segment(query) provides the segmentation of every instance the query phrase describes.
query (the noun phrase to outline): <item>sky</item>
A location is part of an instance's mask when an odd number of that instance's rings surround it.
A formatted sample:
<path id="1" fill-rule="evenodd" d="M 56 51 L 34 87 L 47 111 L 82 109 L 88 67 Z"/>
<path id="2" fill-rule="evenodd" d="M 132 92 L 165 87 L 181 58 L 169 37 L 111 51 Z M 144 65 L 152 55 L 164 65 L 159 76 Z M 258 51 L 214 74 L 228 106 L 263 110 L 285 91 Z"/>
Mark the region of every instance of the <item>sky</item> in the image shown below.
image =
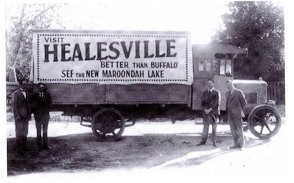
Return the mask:
<path id="1" fill-rule="evenodd" d="M 62 25 L 67 29 L 80 30 L 130 30 L 134 31 L 138 30 L 153 31 L 187 31 L 191 32 L 193 43 L 209 43 L 216 30 L 220 28 L 222 24 L 221 15 L 227 11 L 226 1 L 203 1 L 181 0 L 170 1 L 148 0 L 141 1 L 139 0 L 99 0 L 87 2 L 62 0 L 57 3 L 67 3 L 60 10 L 58 13 L 62 21 Z M 10 5 L 6 12 L 7 17 L 19 14 L 19 10 Z M 53 28 L 61 26 L 56 25 Z"/>
<path id="2" fill-rule="evenodd" d="M 226 9 L 225 3 L 220 1 L 213 3 L 210 1 L 204 1 L 200 3 L 196 3 L 191 1 L 153 1 L 155 0 L 147 1 L 138 1 L 126 0 L 122 1 L 116 0 L 105 2 L 106 1 L 92 5 L 71 4 L 66 8 L 65 15 L 69 15 L 70 19 L 66 25 L 71 28 L 75 29 L 81 27 L 85 29 L 104 30 L 136 30 L 159 31 L 190 31 L 192 34 L 192 43 L 209 43 L 210 38 L 221 25 L 221 20 L 220 15 L 225 13 Z M 81 12 L 79 13 L 71 13 L 74 12 Z"/>

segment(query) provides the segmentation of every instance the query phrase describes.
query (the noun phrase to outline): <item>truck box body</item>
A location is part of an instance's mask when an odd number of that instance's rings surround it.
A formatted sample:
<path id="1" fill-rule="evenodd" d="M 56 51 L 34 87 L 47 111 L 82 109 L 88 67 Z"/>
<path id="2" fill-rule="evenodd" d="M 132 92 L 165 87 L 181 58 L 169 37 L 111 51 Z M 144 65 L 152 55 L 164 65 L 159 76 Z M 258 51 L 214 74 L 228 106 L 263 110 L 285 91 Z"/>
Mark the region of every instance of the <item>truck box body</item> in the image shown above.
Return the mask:
<path id="1" fill-rule="evenodd" d="M 163 85 L 149 84 L 143 84 L 121 85 L 113 84 L 115 85 L 103 85 L 91 83 L 83 84 L 74 84 L 54 83 L 46 84 L 48 92 L 50 93 L 52 98 L 53 104 L 75 104 L 79 105 L 94 104 L 123 104 L 127 105 L 148 104 L 183 104 L 190 105 L 191 99 L 191 86 L 187 85 L 175 84 L 167 84 Z"/>
<path id="2" fill-rule="evenodd" d="M 66 104 L 74 104 L 81 105 L 92 104 L 96 105 L 103 104 L 124 104 L 128 105 L 147 104 L 182 104 L 191 105 L 191 85 L 193 81 L 192 56 L 192 47 L 190 41 L 190 35 L 186 32 L 145 32 L 141 31 L 135 32 L 105 31 L 67 31 L 45 30 L 43 31 L 35 31 L 33 44 L 34 56 L 32 76 L 34 83 L 42 82 L 46 84 L 48 90 L 52 97 L 53 104 L 59 105 Z M 142 72 L 144 76 L 138 75 L 127 77 L 121 75 L 112 76 L 118 72 L 126 73 L 130 71 Z M 159 68 L 155 68 L 153 64 L 159 64 Z M 95 73 L 100 72 L 96 76 Z"/>

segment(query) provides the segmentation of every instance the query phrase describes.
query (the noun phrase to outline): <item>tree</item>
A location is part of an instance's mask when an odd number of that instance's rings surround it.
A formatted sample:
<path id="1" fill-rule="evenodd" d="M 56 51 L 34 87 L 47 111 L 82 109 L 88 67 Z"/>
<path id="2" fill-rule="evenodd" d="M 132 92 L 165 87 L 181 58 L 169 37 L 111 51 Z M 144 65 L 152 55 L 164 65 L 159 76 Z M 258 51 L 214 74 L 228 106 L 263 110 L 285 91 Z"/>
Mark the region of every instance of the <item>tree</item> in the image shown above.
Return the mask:
<path id="1" fill-rule="evenodd" d="M 9 68 L 17 69 L 17 74 L 22 77 L 28 77 L 30 72 L 30 64 L 32 56 L 32 30 L 37 29 L 49 29 L 53 22 L 55 22 L 57 26 L 63 27 L 59 25 L 59 24 L 56 12 L 60 5 L 54 4 L 22 4 L 17 6 L 13 5 L 7 5 L 6 10 L 6 15 L 8 24 L 6 28 L 6 69 L 8 73 Z"/>
<path id="2" fill-rule="evenodd" d="M 214 42 L 229 44 L 248 49 L 248 57 L 239 59 L 235 63 L 235 72 L 237 77 L 246 78 L 257 78 L 261 77 L 267 81 L 279 81 L 284 80 L 284 17 L 283 8 L 268 1 L 237 1 L 228 3 L 229 12 L 222 16 L 225 29 L 217 32 L 213 39 Z"/>

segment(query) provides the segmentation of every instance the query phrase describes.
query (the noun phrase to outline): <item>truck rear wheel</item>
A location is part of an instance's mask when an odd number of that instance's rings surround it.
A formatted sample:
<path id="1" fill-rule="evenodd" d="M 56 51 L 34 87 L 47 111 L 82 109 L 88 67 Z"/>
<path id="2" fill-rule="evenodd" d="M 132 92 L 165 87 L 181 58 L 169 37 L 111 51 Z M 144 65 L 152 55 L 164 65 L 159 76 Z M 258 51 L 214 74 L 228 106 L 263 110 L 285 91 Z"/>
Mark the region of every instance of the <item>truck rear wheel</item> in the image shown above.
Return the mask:
<path id="1" fill-rule="evenodd" d="M 100 110 L 95 113 L 92 119 L 91 126 L 93 132 L 99 141 L 102 141 L 106 139 L 107 134 L 111 134 L 115 139 L 119 139 L 123 133 L 125 126 L 125 120 L 123 116 L 118 110 L 111 108 L 105 108 Z"/>
<path id="2" fill-rule="evenodd" d="M 281 126 L 281 118 L 278 112 L 274 107 L 267 105 L 262 105 L 255 107 L 250 113 L 248 118 L 248 122 L 249 130 L 250 130 L 252 134 L 261 139 L 268 139 L 272 137 L 277 134 Z"/>

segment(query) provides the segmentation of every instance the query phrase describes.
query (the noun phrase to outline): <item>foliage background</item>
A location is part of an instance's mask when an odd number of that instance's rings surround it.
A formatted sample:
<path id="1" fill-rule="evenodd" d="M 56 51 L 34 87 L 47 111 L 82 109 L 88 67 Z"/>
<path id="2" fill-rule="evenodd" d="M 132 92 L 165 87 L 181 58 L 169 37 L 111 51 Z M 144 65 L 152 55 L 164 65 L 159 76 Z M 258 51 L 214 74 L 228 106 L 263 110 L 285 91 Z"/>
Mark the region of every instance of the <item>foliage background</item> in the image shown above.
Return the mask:
<path id="1" fill-rule="evenodd" d="M 212 38 L 212 42 L 228 44 L 248 49 L 248 57 L 238 57 L 234 65 L 235 78 L 248 79 L 257 79 L 261 76 L 266 82 L 279 81 L 284 82 L 285 78 L 284 43 L 284 11 L 282 6 L 269 1 L 238 1 L 228 3 L 228 11 L 222 17 L 222 23 L 217 32 Z M 59 14 L 69 5 L 65 4 L 12 4 L 6 6 L 6 70 L 9 75 L 9 68 L 16 68 L 19 77 L 29 77 L 30 69 L 30 64 L 32 57 L 32 29 L 68 29 L 64 25 L 64 14 Z M 83 29 L 85 25 L 81 24 L 79 29 Z M 9 12 L 18 12 L 14 14 L 9 14 Z M 100 18 L 105 18 L 102 14 Z"/>
<path id="2" fill-rule="evenodd" d="M 235 77 L 245 79 L 257 79 L 261 77 L 266 81 L 284 81 L 285 79 L 284 41 L 284 11 L 282 7 L 270 1 L 237 1 L 228 3 L 229 12 L 223 15 L 223 24 L 225 28 L 223 30 L 219 30 L 213 38 L 213 42 L 228 44 L 248 49 L 248 56 L 245 58 L 239 58 L 235 63 Z"/>
<path id="3" fill-rule="evenodd" d="M 16 71 L 19 78 L 23 77 L 28 78 L 30 73 L 30 65 L 32 57 L 32 30 L 40 29 L 44 29 L 55 28 L 64 29 L 59 22 L 60 18 L 58 18 L 58 9 L 63 6 L 56 4 L 11 4 L 6 6 L 6 12 L 14 11 L 11 12 L 17 12 L 17 14 L 9 15 L 8 13 L 6 16 L 7 21 L 6 34 L 6 70 L 8 74 L 9 68 L 16 68 Z M 54 21 L 55 26 L 52 26 Z"/>

